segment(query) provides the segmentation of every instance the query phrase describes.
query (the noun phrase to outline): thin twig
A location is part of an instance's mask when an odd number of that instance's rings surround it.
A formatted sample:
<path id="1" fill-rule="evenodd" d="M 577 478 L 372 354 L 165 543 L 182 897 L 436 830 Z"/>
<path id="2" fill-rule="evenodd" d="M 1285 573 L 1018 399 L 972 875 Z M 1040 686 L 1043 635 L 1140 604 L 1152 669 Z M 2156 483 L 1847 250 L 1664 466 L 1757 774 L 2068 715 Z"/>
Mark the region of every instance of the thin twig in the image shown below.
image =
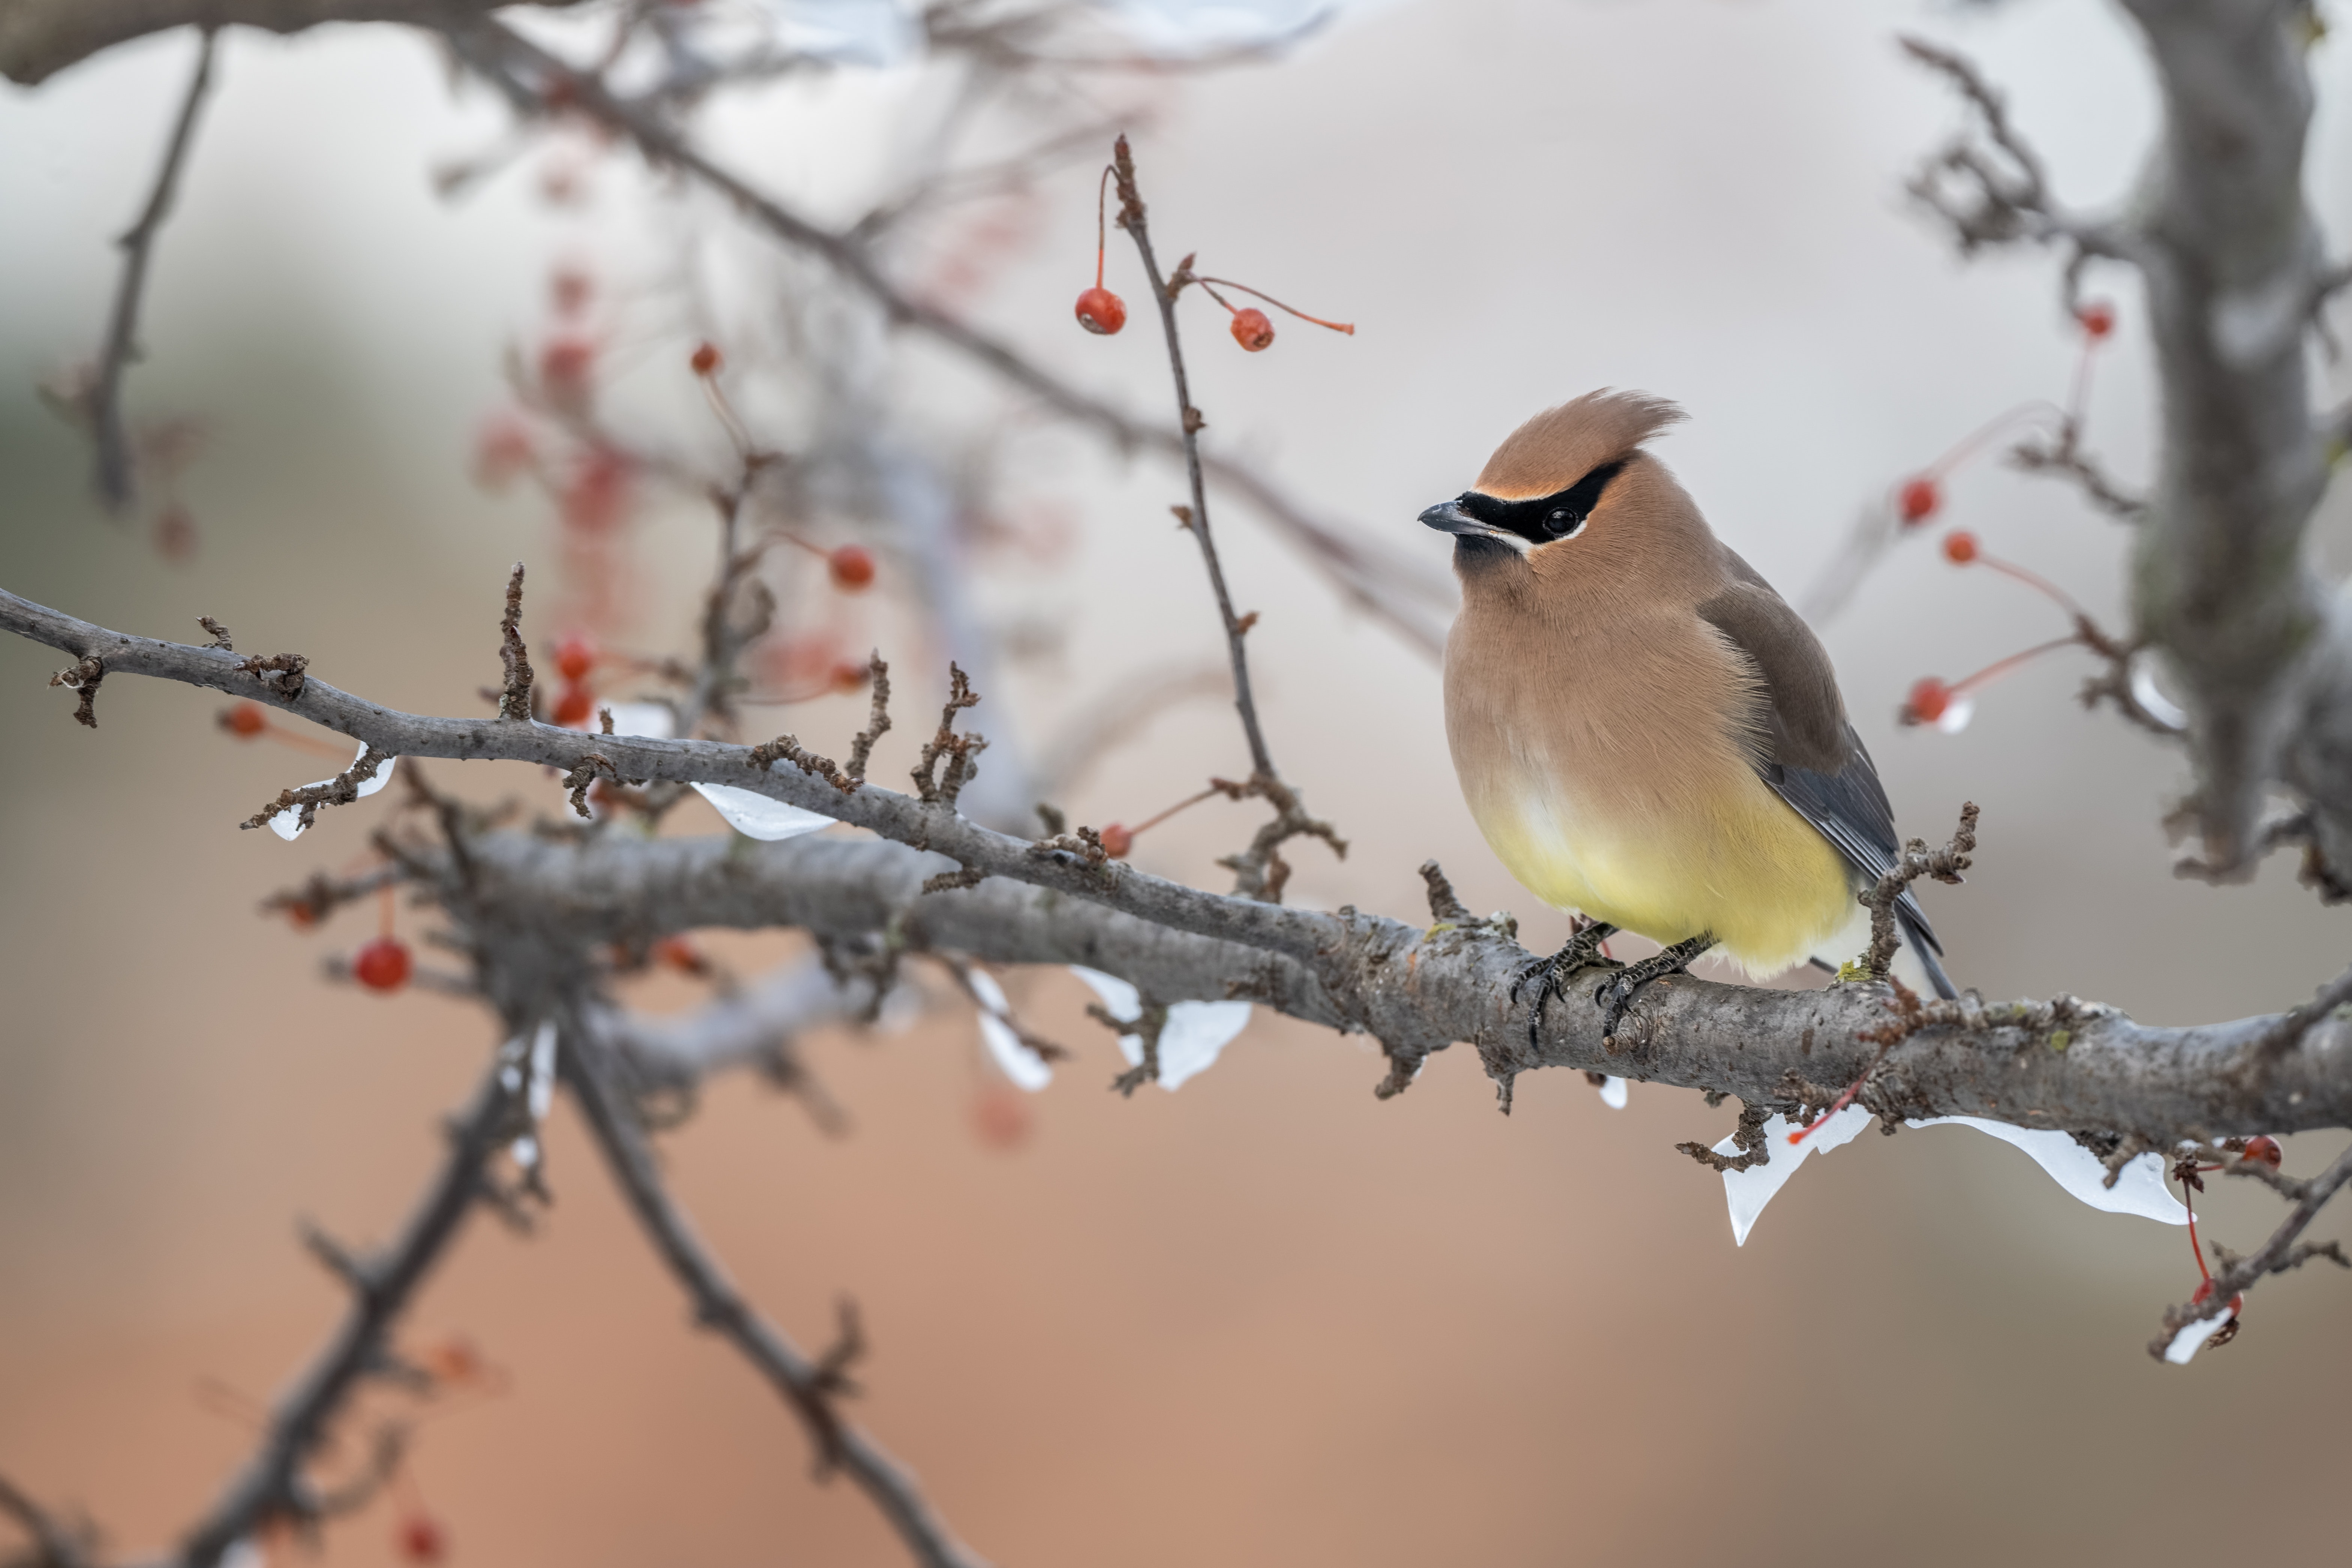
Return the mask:
<path id="1" fill-rule="evenodd" d="M 922 1494 L 912 1474 L 835 1410 L 845 1363 L 857 1340 L 845 1332 L 841 1348 L 818 1360 L 807 1356 L 744 1300 L 668 1193 L 632 1110 L 614 1091 L 603 1047 L 593 1040 L 562 1052 L 563 1071 L 615 1181 L 655 1247 L 692 1300 L 698 1322 L 726 1336 L 802 1418 L 818 1452 L 820 1470 L 837 1466 L 868 1494 L 924 1568 L 989 1568 L 985 1561 L 958 1541 Z"/>
<path id="2" fill-rule="evenodd" d="M 158 236 L 173 205 L 202 106 L 210 86 L 217 34 L 214 26 L 203 27 L 195 65 L 146 205 L 135 224 L 116 241 L 125 257 L 105 342 L 89 396 L 89 411 L 96 444 L 96 484 L 107 506 L 119 512 L 128 507 L 135 496 L 135 475 L 121 407 L 121 384 L 129 362 L 141 354 L 137 340 L 138 319 L 147 276 Z"/>
<path id="3" fill-rule="evenodd" d="M 1149 448 L 1181 457 L 1183 444 L 1172 434 L 1125 413 L 1045 369 L 1004 342 L 896 287 L 866 244 L 824 227 L 780 203 L 705 155 L 650 105 L 616 97 L 598 79 L 579 72 L 492 18 L 468 16 L 448 22 L 446 34 L 459 59 L 502 92 L 521 114 L 546 114 L 551 92 L 559 82 L 565 107 L 627 137 L 651 164 L 685 173 L 729 198 L 742 216 L 785 244 L 816 256 L 883 310 L 893 324 L 909 327 L 942 342 L 1062 416 L 1096 431 L 1122 452 Z M 1447 584 L 1308 512 L 1255 470 L 1232 459 L 1202 455 L 1205 474 L 1241 494 L 1328 576 L 1344 596 L 1433 657 L 1443 647 L 1442 620 L 1454 598 Z"/>
<path id="4" fill-rule="evenodd" d="M 2352 1179 L 2352 1147 L 2348 1147 L 2322 1173 L 2305 1184 L 2300 1201 L 2261 1249 L 2247 1257 L 2229 1261 L 2199 1300 L 2172 1307 L 2165 1313 L 2162 1331 L 2147 1345 L 2151 1355 L 2161 1361 L 2183 1327 L 2231 1310 L 2236 1297 L 2268 1275 L 2295 1268 L 2315 1256 L 2329 1256 L 2341 1264 L 2344 1259 L 2339 1248 L 2295 1246 L 2296 1240 L 2336 1192 Z"/>
<path id="5" fill-rule="evenodd" d="M 527 647 L 520 634 L 525 564 L 518 561 L 512 567 L 501 623 L 501 658 L 504 674 L 499 706 L 499 719 L 525 722 L 532 718 L 532 689 L 534 673 L 529 660 Z"/>
<path id="6" fill-rule="evenodd" d="M 0 1513 L 15 1518 L 33 1541 L 34 1555 L 27 1562 L 27 1568 L 83 1568 L 89 1560 L 84 1541 L 4 1477 L 0 1475 Z"/>
<path id="7" fill-rule="evenodd" d="M 1191 399 L 1176 317 L 1177 291 L 1163 277 L 1149 236 L 1146 208 L 1139 195 L 1129 143 L 1123 134 L 1115 141 L 1113 172 L 1120 205 L 1118 225 L 1133 238 L 1159 310 L 1177 405 L 1181 441 L 1192 497 L 1191 507 L 1178 515 L 1199 546 L 1228 641 L 1235 705 L 1247 741 L 1255 772 L 1278 778 L 1255 709 L 1244 642 L 1248 627 L 1234 609 L 1212 532 L 1198 436 L 1204 421 Z"/>
<path id="8" fill-rule="evenodd" d="M 1896 904 L 1912 882 L 1926 878 L 1950 884 L 1959 883 L 1976 846 L 1975 830 L 1979 814 L 1978 805 L 1964 802 L 1955 833 L 1944 847 L 1931 851 L 1924 840 L 1909 839 L 1896 861 L 1859 900 L 1871 911 L 1872 938 L 1864 963 L 1874 978 L 1884 979 L 1901 942 L 1895 918 Z"/>
<path id="9" fill-rule="evenodd" d="M 2319 989 L 2313 1000 L 2285 1015 L 2256 1046 L 2256 1057 L 2266 1060 L 2280 1056 L 2298 1046 L 2315 1025 L 2352 1001 L 2352 969 L 2348 969 Z"/>

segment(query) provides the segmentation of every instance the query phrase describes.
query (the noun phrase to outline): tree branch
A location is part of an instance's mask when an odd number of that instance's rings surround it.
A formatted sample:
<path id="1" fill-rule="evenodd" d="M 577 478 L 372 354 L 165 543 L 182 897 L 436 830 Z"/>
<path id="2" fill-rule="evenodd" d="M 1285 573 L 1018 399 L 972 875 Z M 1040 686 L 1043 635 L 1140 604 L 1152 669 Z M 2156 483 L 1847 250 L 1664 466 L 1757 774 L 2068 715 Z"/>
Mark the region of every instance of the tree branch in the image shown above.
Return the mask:
<path id="1" fill-rule="evenodd" d="M 110 633 L 0 591 L 0 627 L 71 652 L 101 651 L 110 671 L 169 678 L 285 709 L 397 754 L 522 761 L 570 771 L 593 747 L 631 778 L 735 784 L 871 830 L 891 845 L 817 837 L 761 846 L 733 839 L 556 842 L 513 832 L 469 837 L 462 868 L 450 851 L 408 851 L 405 865 L 437 876 L 453 904 L 532 910 L 586 939 L 642 942 L 698 925 L 804 927 L 819 936 L 862 937 L 894 928 L 901 941 L 957 950 L 993 962 L 1083 963 L 1125 976 L 1160 1000 L 1250 998 L 1313 1022 L 1376 1036 L 1398 1064 L 1470 1040 L 1498 1085 L 1534 1067 L 1567 1067 L 1734 1094 L 1752 1102 L 1796 1107 L 1795 1081 L 1851 1081 L 1870 1066 L 1890 1014 L 1886 992 L 1873 985 L 1791 994 L 1676 978 L 1654 985 L 1609 1043 L 1589 996 L 1548 1008 L 1530 1047 L 1524 1007 L 1510 1001 L 1512 973 L 1529 955 L 1486 923 L 1430 931 L 1348 909 L 1334 915 L 1213 894 L 982 828 L 948 810 L 864 784 L 849 793 L 799 770 L 753 771 L 744 746 L 596 735 L 490 719 L 428 719 L 375 707 L 311 676 L 292 698 L 241 669 L 232 654 Z M 2332 1014 L 2280 1053 L 2261 1048 L 2277 1016 L 2180 1029 L 2146 1028 L 2108 1006 L 2061 997 L 2046 1004 L 1957 1005 L 1894 1047 L 1873 1076 L 1861 1103 L 1892 1116 L 1978 1115 L 2027 1126 L 2110 1131 L 2159 1141 L 2352 1126 L 2352 1024 Z M 920 883 L 954 862 L 994 879 L 948 899 L 921 900 Z"/>
<path id="2" fill-rule="evenodd" d="M 493 1066 L 467 1110 L 449 1126 L 450 1152 L 394 1244 L 382 1256 L 352 1268 L 365 1282 L 354 1284 L 346 1319 L 272 1413 L 261 1447 L 187 1536 L 173 1562 L 176 1568 L 214 1568 L 229 1548 L 276 1518 L 301 1519 L 307 1510 L 300 1469 L 327 1437 L 335 1415 L 363 1380 L 380 1371 L 391 1331 L 484 1191 L 485 1167 L 509 1111 L 510 1098 Z"/>
<path id="3" fill-rule="evenodd" d="M 125 258 L 87 410 L 96 445 L 96 485 L 109 509 L 121 512 L 134 500 L 136 476 L 121 406 L 121 383 L 130 362 L 142 354 L 137 337 L 139 313 L 155 244 L 172 207 L 203 103 L 210 86 L 218 32 L 210 25 L 202 29 L 194 68 L 148 200 L 138 220 L 116 241 Z"/>
<path id="4" fill-rule="evenodd" d="M 331 22 L 397 22 L 436 26 L 454 13 L 486 10 L 512 3 L 562 7 L 579 4 L 581 0 L 0 0 L 0 75 L 28 87 L 106 48 L 142 37 L 184 26 L 247 26 L 287 35 Z"/>
<path id="5" fill-rule="evenodd" d="M 824 261 L 898 326 L 910 327 L 964 355 L 1058 415 L 1096 432 L 1123 452 L 1145 449 L 1182 459 L 1183 445 L 1178 435 L 1137 419 L 1040 366 L 1000 339 L 898 289 L 860 239 L 824 228 L 706 157 L 651 104 L 616 96 L 593 73 L 580 71 L 491 18 L 458 16 L 444 28 L 459 58 L 504 94 L 519 113 L 534 118 L 550 112 L 551 92 L 564 106 L 629 139 L 650 163 L 688 174 L 730 200 L 742 216 L 782 242 Z M 1451 612 L 1452 595 L 1442 582 L 1386 552 L 1368 548 L 1355 532 L 1313 517 L 1252 468 L 1213 454 L 1202 455 L 1204 474 L 1243 496 L 1336 584 L 1347 599 L 1433 656 L 1443 647 L 1441 617 Z"/>
<path id="6" fill-rule="evenodd" d="M 599 1041 L 581 1041 L 575 1029 L 573 1048 L 563 1052 L 564 1072 L 613 1174 L 653 1245 L 692 1299 L 698 1323 L 725 1335 L 802 1417 L 819 1453 L 820 1470 L 837 1464 L 870 1496 L 924 1568 L 989 1568 L 986 1561 L 958 1542 L 921 1494 L 913 1476 L 834 1408 L 843 1388 L 842 1373 L 856 1342 L 852 1316 L 839 1352 L 813 1362 L 744 1300 L 668 1194 L 631 1110 L 614 1088 Z"/>

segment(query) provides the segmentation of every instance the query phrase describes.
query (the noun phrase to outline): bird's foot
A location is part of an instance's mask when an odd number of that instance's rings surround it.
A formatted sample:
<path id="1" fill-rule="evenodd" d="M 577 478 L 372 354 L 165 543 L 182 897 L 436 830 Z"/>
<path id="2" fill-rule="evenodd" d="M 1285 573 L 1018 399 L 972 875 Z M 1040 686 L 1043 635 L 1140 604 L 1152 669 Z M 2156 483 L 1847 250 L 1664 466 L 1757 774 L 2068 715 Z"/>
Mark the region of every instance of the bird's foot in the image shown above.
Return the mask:
<path id="1" fill-rule="evenodd" d="M 1592 993 L 1602 1011 L 1603 1040 L 1612 1039 L 1641 986 L 1665 975 L 1681 972 L 1716 943 L 1712 933 L 1704 933 L 1666 948 L 1654 956 L 1619 968 Z"/>
<path id="2" fill-rule="evenodd" d="M 1547 957 L 1536 957 L 1521 966 L 1514 978 L 1508 995 L 1515 1005 L 1528 984 L 1540 975 L 1542 980 L 1528 1013 L 1528 1037 L 1530 1052 L 1537 1047 L 1542 1011 L 1549 998 L 1566 995 L 1566 981 L 1579 971 L 1598 965 L 1614 965 L 1614 962 L 1601 955 L 1601 946 L 1618 928 L 1596 921 L 1577 931 L 1558 952 Z"/>

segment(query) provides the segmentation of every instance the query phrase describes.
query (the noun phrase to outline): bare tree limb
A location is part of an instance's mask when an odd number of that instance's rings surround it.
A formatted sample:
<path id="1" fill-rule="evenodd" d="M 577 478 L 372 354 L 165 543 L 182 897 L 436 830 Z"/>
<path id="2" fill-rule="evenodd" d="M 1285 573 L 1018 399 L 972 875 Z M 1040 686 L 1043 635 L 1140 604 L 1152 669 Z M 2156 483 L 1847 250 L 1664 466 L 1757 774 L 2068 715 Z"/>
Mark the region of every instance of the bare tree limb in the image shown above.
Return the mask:
<path id="1" fill-rule="evenodd" d="M 582 1039 L 574 1030 L 575 1047 L 564 1052 L 565 1075 L 614 1177 L 653 1245 L 692 1300 L 698 1323 L 728 1337 L 802 1418 L 819 1453 L 820 1470 L 836 1465 L 873 1499 L 923 1568 L 989 1568 L 985 1561 L 959 1542 L 922 1495 L 913 1476 L 835 1410 L 846 1363 L 856 1352 L 855 1317 L 848 1318 L 839 1352 L 815 1361 L 807 1356 L 745 1301 L 669 1194 L 628 1104 L 616 1093 L 598 1042 Z"/>
<path id="2" fill-rule="evenodd" d="M 2296 1241 L 2329 1200 L 2352 1179 L 2352 1148 L 2347 1148 L 2326 1171 L 2305 1184 L 2294 1209 L 2261 1249 L 2250 1256 L 2227 1262 L 2197 1300 L 2168 1309 L 2159 1335 L 2148 1343 L 2149 1353 L 2160 1361 L 2183 1327 L 2234 1309 L 2236 1297 L 2269 1275 L 2295 1268 L 2314 1256 L 2328 1256 L 2342 1266 L 2350 1267 L 2336 1244 L 2296 1246 Z"/>
<path id="3" fill-rule="evenodd" d="M 116 242 L 123 253 L 123 263 L 104 342 L 89 393 L 88 414 L 96 445 L 95 483 L 105 504 L 118 512 L 127 509 L 133 500 L 137 478 L 121 404 L 121 381 L 131 360 L 139 357 L 138 321 L 148 273 L 158 237 L 173 204 L 199 115 L 211 83 L 218 31 L 208 25 L 201 32 L 195 63 L 148 200 L 138 219 Z"/>
<path id="4" fill-rule="evenodd" d="M 327 1438 L 333 1418 L 361 1383 L 380 1370 L 390 1334 L 436 1263 L 454 1242 L 475 1202 L 485 1194 L 485 1168 L 511 1106 L 494 1066 L 467 1108 L 449 1125 L 450 1151 L 398 1237 L 381 1256 L 351 1262 L 352 1301 L 341 1327 L 273 1410 L 259 1449 L 187 1536 L 173 1561 L 177 1568 L 214 1568 L 231 1546 L 276 1518 L 300 1519 L 306 1510 L 302 1468 Z"/>
<path id="5" fill-rule="evenodd" d="M 873 830 L 887 846 L 820 837 L 764 846 L 727 839 L 560 843 L 518 833 L 485 834 L 466 841 L 466 863 L 412 851 L 411 868 L 435 875 L 453 907 L 531 908 L 594 941 L 642 941 L 699 925 L 799 925 L 824 938 L 882 932 L 996 962 L 1085 963 L 1123 975 L 1162 1001 L 1246 996 L 1307 1020 L 1378 1037 L 1395 1063 L 1471 1040 L 1497 1083 L 1544 1065 L 1596 1070 L 1795 1106 L 1789 1080 L 1851 1081 L 1870 1066 L 1889 1016 L 1885 992 L 1868 985 L 1796 994 L 1715 984 L 1682 976 L 1653 987 L 1609 1043 L 1590 997 L 1548 1009 L 1531 1047 L 1509 978 L 1528 955 L 1488 923 L 1430 931 L 1346 909 L 1334 915 L 1207 892 L 985 829 L 943 808 L 863 784 L 848 793 L 798 769 L 752 770 L 744 746 L 578 733 L 544 725 L 405 715 L 353 698 L 312 676 L 292 698 L 242 670 L 232 654 L 110 633 L 0 591 L 0 627 L 69 651 L 101 650 L 110 671 L 169 678 L 284 708 L 395 754 L 532 762 L 569 771 L 593 748 L 632 778 L 730 783 Z M 1907 1037 L 1874 1073 L 1861 1102 L 1894 1116 L 1975 1114 L 2023 1125 L 2129 1133 L 2158 1141 L 2352 1125 L 2352 1024 L 2330 1015 L 2284 1053 L 2261 1052 L 2276 1016 L 2182 1029 L 2143 1027 L 2112 1008 L 2063 997 L 2046 1004 L 1959 1005 Z M 950 899 L 920 900 L 919 884 L 953 862 L 992 879 Z"/>
<path id="6" fill-rule="evenodd" d="M 28 87 L 109 47 L 183 26 L 247 26 L 287 35 L 331 22 L 395 22 L 436 26 L 453 13 L 487 10 L 511 3 L 568 7 L 581 0 L 0 0 L 0 75 Z"/>

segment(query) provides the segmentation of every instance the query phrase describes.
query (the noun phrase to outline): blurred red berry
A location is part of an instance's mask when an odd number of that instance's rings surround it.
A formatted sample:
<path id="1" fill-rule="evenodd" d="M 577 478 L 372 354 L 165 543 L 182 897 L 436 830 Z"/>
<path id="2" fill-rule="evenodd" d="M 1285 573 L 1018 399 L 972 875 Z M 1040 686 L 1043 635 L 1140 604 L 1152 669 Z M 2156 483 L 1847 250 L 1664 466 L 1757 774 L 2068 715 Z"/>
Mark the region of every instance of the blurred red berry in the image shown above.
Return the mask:
<path id="1" fill-rule="evenodd" d="M 553 722 L 565 727 L 583 727 L 589 721 L 594 711 L 595 700 L 593 692 L 583 684 L 574 682 L 567 685 L 561 694 L 553 714 Z"/>
<path id="2" fill-rule="evenodd" d="M 573 634 L 563 638 L 558 645 L 556 661 L 559 671 L 566 680 L 573 682 L 583 680 L 594 665 L 597 656 L 594 645 L 583 636 Z"/>
<path id="3" fill-rule="evenodd" d="M 693 944 L 682 936 L 672 935 L 654 943 L 650 955 L 655 962 L 686 974 L 698 976 L 709 973 L 709 962 Z"/>
<path id="4" fill-rule="evenodd" d="M 855 693 L 866 685 L 869 676 L 869 667 L 845 660 L 834 664 L 829 679 L 829 687 L 833 693 L 845 695 Z"/>
<path id="5" fill-rule="evenodd" d="M 446 1533 L 440 1524 L 426 1513 L 416 1511 L 406 1515 L 399 1522 L 394 1534 L 394 1544 L 401 1556 L 412 1562 L 436 1563 L 446 1554 L 447 1544 Z"/>
<path id="6" fill-rule="evenodd" d="M 873 583 L 876 574 L 876 564 L 872 553 L 863 546 L 852 543 L 837 547 L 827 555 L 827 564 L 832 582 L 835 587 L 846 592 L 860 592 Z"/>
<path id="7" fill-rule="evenodd" d="M 542 349 L 540 361 L 540 380 L 542 393 L 554 406 L 567 412 L 584 412 L 592 398 L 596 347 L 591 339 L 568 332 L 551 339 Z"/>
<path id="8" fill-rule="evenodd" d="M 1899 511 L 1905 525 L 1916 525 L 1932 515 L 1939 509 L 1941 501 L 1940 487 L 1935 479 L 1927 476 L 1918 476 L 1906 482 L 1898 492 Z"/>
<path id="9" fill-rule="evenodd" d="M 562 522 L 579 533 L 602 533 L 611 531 L 626 517 L 633 500 L 634 466 L 627 456 L 601 444 L 587 450 L 575 464 L 559 497 Z"/>
<path id="10" fill-rule="evenodd" d="M 1942 718 L 1949 708 L 1953 696 L 1951 689 L 1938 679 L 1929 676 L 1919 680 L 1912 688 L 1907 700 L 1906 713 L 1912 721 L 1931 723 Z"/>
<path id="11" fill-rule="evenodd" d="M 385 936 L 370 942 L 359 949 L 353 959 L 352 969 L 355 977 L 369 988 L 383 992 L 397 991 L 407 980 L 411 971 L 411 959 L 408 948 L 395 938 Z"/>
<path id="12" fill-rule="evenodd" d="M 460 1336 L 454 1336 L 427 1349 L 420 1358 L 426 1372 L 437 1381 L 446 1384 L 462 1386 L 482 1379 L 486 1367 L 480 1353 L 469 1341 Z"/>
<path id="13" fill-rule="evenodd" d="M 2275 1171 L 2283 1165 L 2283 1149 L 2274 1138 L 2268 1135 L 2258 1135 L 2248 1140 L 2241 1155 L 2248 1163 L 2265 1164 Z"/>
<path id="14" fill-rule="evenodd" d="M 973 1131 L 982 1146 L 1006 1152 L 1025 1142 L 1033 1128 L 1034 1111 L 1024 1092 L 1005 1082 L 990 1082 L 978 1089 L 971 1106 Z"/>
<path id="15" fill-rule="evenodd" d="M 1234 312 L 1230 327 L 1234 339 L 1247 352 L 1260 352 L 1270 346 L 1275 337 L 1274 326 L 1265 312 L 1254 307 L 1246 307 Z"/>
<path id="16" fill-rule="evenodd" d="M 555 310 L 560 316 L 575 317 L 585 309 L 593 292 L 593 280 L 584 269 L 568 265 L 557 268 L 551 276 L 551 291 Z"/>
<path id="17" fill-rule="evenodd" d="M 705 341 L 694 350 L 690 357 L 690 367 L 697 376 L 706 378 L 715 374 L 724 363 L 721 353 L 712 344 Z"/>
<path id="18" fill-rule="evenodd" d="M 1114 334 L 1120 331 L 1126 321 L 1126 310 L 1122 300 L 1106 289 L 1097 286 L 1085 290 L 1077 299 L 1076 308 L 1076 321 L 1088 331 L 1100 335 Z"/>
<path id="19" fill-rule="evenodd" d="M 511 414 L 499 414 L 486 420 L 477 435 L 474 460 L 474 477 L 477 483 L 492 491 L 502 489 L 519 474 L 532 468 L 537 460 L 535 442 L 528 426 Z"/>
<path id="20" fill-rule="evenodd" d="M 318 919 L 318 911 L 307 902 L 296 902 L 287 906 L 287 914 L 290 924 L 299 931 L 309 931 L 316 925 Z"/>
<path id="21" fill-rule="evenodd" d="M 152 535 L 155 549 L 163 559 L 175 565 L 186 563 L 195 554 L 199 541 L 199 533 L 192 514 L 184 505 L 175 501 L 164 506 L 153 523 Z"/>
<path id="22" fill-rule="evenodd" d="M 1106 852 L 1113 858 L 1124 858 L 1131 852 L 1132 834 L 1129 828 L 1118 823 L 1111 823 L 1100 830 L 1099 837 Z"/>
<path id="23" fill-rule="evenodd" d="M 1947 559 L 1956 564 L 1968 564 L 1977 560 L 1979 552 L 1976 536 L 1969 531 L 1956 531 L 1946 537 L 1943 548 Z"/>
<path id="24" fill-rule="evenodd" d="M 2111 333 L 2116 323 L 2116 313 L 2113 305 L 2105 301 L 2090 301 L 2079 307 L 2075 312 L 2076 320 L 2087 336 L 2094 341 L 2103 340 Z"/>
<path id="25" fill-rule="evenodd" d="M 242 739 L 251 739 L 262 733 L 268 727 L 267 716 L 259 705 L 250 701 L 241 701 L 220 715 L 219 722 L 224 729 Z"/>

